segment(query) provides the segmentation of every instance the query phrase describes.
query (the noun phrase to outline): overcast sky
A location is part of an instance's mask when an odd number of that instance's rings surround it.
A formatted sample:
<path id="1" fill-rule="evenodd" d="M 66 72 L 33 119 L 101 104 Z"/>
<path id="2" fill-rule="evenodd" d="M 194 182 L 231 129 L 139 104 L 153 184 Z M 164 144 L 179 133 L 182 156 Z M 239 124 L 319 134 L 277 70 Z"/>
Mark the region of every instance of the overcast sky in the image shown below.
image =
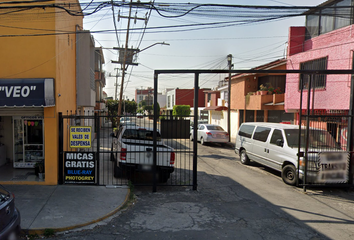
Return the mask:
<path id="1" fill-rule="evenodd" d="M 143 49 L 155 43 L 164 42 L 171 45 L 156 45 L 141 52 L 138 56 L 139 66 L 129 66 L 125 79 L 124 90 L 123 94 L 131 100 L 135 97 L 135 89 L 153 87 L 153 70 L 160 69 L 227 69 L 226 55 L 233 54 L 234 69 L 249 69 L 286 56 L 288 32 L 290 26 L 304 26 L 305 17 L 294 17 L 294 18 L 219 28 L 207 28 L 202 30 L 186 31 L 179 31 L 175 28 L 167 28 L 157 33 L 151 30 L 147 31 L 142 36 L 142 31 L 134 31 L 130 35 L 128 47 Z M 120 64 L 112 64 L 110 60 L 117 60 L 117 50 L 108 49 L 118 46 L 116 34 L 112 33 L 94 33 L 96 47 L 103 46 L 104 50 L 105 63 L 104 68 L 107 73 L 105 91 L 109 96 L 114 97 L 116 77 L 109 77 L 109 73 L 116 75 L 116 68 L 120 68 Z M 211 15 L 206 17 L 197 17 L 193 14 L 177 18 L 165 18 L 158 15 L 156 11 L 152 11 L 148 22 L 147 27 L 169 26 L 185 24 L 228 21 L 234 20 L 228 17 L 216 18 Z M 325 1 L 319 0 L 218 0 L 217 4 L 260 5 L 287 6 L 316 6 Z M 99 12 L 84 18 L 84 29 L 93 31 L 114 29 L 112 8 L 105 8 Z M 159 93 L 166 88 L 193 88 L 194 75 L 160 75 L 159 80 Z M 227 75 L 200 75 L 200 88 L 212 88 Z M 119 7 L 115 7 L 116 29 L 127 29 L 127 19 L 117 20 Z M 144 28 L 144 21 L 138 19 L 135 25 L 132 20 L 131 28 Z M 118 39 L 121 46 L 125 44 L 126 35 L 118 32 Z M 120 16 L 128 16 L 128 8 L 120 8 Z M 188 1 L 162 0 L 166 3 L 184 3 Z M 139 10 L 137 17 L 141 18 L 145 17 L 146 11 Z M 191 3 L 212 3 L 208 0 L 198 0 Z M 81 0 L 80 3 L 87 2 L 89 0 Z M 132 13 L 134 17 L 136 9 L 133 9 Z M 118 85 L 121 81 L 121 77 L 118 77 Z M 118 97 L 120 88 L 118 86 Z"/>

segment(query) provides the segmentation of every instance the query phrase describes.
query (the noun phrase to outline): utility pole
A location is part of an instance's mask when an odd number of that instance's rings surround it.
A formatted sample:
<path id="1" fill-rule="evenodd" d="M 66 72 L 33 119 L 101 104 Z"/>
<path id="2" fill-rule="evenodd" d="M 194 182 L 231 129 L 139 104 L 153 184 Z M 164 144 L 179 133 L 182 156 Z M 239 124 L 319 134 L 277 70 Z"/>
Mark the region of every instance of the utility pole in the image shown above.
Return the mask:
<path id="1" fill-rule="evenodd" d="M 114 86 L 115 84 L 115 100 L 117 100 L 117 89 L 119 85 L 118 86 L 118 82 L 119 72 L 118 74 L 119 68 L 115 68 L 116 72 L 116 75 L 112 77 L 115 77 L 116 78 L 115 82 Z"/>
<path id="2" fill-rule="evenodd" d="M 124 78 L 126 73 L 126 69 L 125 64 L 126 66 L 127 53 L 129 36 L 130 24 L 131 16 L 132 2 L 133 0 L 130 1 L 129 13 L 127 29 L 126 39 L 124 53 L 124 57 L 122 65 L 122 77 L 120 89 L 120 95 L 118 109 L 118 116 L 122 115 L 121 114 L 122 102 L 123 91 L 124 87 Z"/>
<path id="3" fill-rule="evenodd" d="M 122 102 L 124 86 L 124 81 L 128 65 L 138 65 L 137 63 L 133 63 L 133 57 L 138 51 L 138 49 L 128 49 L 129 34 L 130 28 L 130 23 L 131 19 L 138 20 L 144 20 L 146 24 L 147 22 L 147 18 L 138 18 L 137 16 L 133 17 L 131 17 L 132 6 L 133 0 L 130 0 L 129 13 L 128 17 L 124 16 L 118 16 L 118 22 L 120 18 L 128 18 L 125 46 L 124 48 L 113 48 L 119 50 L 119 61 L 110 61 L 113 63 L 117 63 L 121 64 L 122 73 L 122 77 L 120 87 L 120 91 L 118 109 L 118 117 L 120 117 L 122 109 Z M 121 59 L 122 54 L 123 54 L 123 58 Z"/>
<path id="4" fill-rule="evenodd" d="M 231 70 L 233 66 L 232 61 L 232 54 L 228 54 L 227 57 L 228 65 L 229 69 L 228 84 L 228 126 L 229 142 L 231 142 Z"/>

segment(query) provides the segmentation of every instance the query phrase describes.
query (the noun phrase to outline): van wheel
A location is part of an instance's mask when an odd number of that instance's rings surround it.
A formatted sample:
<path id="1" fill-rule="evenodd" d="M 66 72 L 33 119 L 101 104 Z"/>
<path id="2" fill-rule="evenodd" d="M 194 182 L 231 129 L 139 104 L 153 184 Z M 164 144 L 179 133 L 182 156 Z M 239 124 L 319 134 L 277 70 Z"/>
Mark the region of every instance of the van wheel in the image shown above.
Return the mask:
<path id="1" fill-rule="evenodd" d="M 285 166 L 284 167 L 282 170 L 282 178 L 284 182 L 285 183 L 289 185 L 295 186 L 296 184 L 297 179 L 296 170 L 294 166 L 290 164 Z"/>
<path id="2" fill-rule="evenodd" d="M 240 154 L 240 160 L 242 164 L 247 165 L 250 163 L 250 159 L 248 157 L 246 153 L 246 150 L 242 150 Z"/>

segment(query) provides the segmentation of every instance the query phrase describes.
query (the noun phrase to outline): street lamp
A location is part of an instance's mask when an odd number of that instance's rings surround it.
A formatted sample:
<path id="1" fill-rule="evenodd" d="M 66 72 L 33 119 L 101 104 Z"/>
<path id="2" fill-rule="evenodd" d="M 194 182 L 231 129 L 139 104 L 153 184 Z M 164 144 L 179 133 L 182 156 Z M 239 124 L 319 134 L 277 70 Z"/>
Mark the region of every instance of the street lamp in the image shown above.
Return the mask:
<path id="1" fill-rule="evenodd" d="M 229 142 L 231 142 L 231 110 L 231 68 L 233 67 L 232 60 L 232 54 L 228 54 L 227 56 L 227 60 L 229 68 L 228 85 L 228 126 Z"/>
<path id="2" fill-rule="evenodd" d="M 122 115 L 121 114 L 122 104 L 123 91 L 124 81 L 125 72 L 126 70 L 127 50 L 128 50 L 127 45 L 126 45 L 124 49 L 117 48 L 113 48 L 122 51 L 124 50 L 124 57 L 122 62 L 116 61 L 110 61 L 113 63 L 121 63 L 122 65 L 122 78 L 120 88 L 121 86 L 120 93 L 120 94 L 118 106 L 118 116 Z M 163 42 L 157 42 L 141 50 L 137 49 L 132 49 L 135 51 L 131 51 L 131 56 L 130 54 L 129 59 L 133 59 L 133 55 L 134 55 L 147 49 L 158 44 L 165 45 L 170 45 L 170 44 Z M 127 65 L 138 65 L 136 62 L 135 64 L 132 62 Z M 128 40 L 127 38 L 126 43 Z"/>
<path id="3" fill-rule="evenodd" d="M 163 42 L 158 42 L 156 43 L 155 43 L 149 46 L 144 48 L 141 50 L 138 49 L 138 52 L 141 52 L 147 49 L 152 47 L 153 46 L 158 45 L 156 44 L 164 45 L 168 45 L 168 46 L 171 44 Z"/>

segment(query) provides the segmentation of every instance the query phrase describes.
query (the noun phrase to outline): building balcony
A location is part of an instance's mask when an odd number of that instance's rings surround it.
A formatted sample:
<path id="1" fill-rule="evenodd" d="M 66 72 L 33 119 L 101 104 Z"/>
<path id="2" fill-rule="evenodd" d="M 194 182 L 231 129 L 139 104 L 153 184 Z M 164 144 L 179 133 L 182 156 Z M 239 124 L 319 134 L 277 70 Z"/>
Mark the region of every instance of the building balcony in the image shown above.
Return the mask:
<path id="1" fill-rule="evenodd" d="M 245 104 L 246 110 L 284 110 L 284 94 L 273 94 L 271 95 L 246 95 L 245 98 Z"/>

